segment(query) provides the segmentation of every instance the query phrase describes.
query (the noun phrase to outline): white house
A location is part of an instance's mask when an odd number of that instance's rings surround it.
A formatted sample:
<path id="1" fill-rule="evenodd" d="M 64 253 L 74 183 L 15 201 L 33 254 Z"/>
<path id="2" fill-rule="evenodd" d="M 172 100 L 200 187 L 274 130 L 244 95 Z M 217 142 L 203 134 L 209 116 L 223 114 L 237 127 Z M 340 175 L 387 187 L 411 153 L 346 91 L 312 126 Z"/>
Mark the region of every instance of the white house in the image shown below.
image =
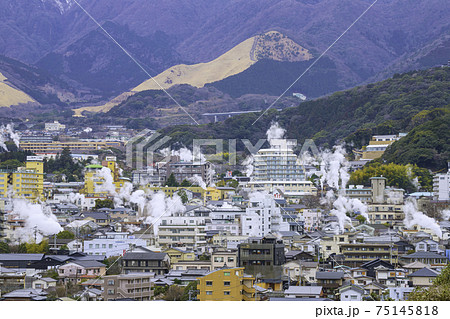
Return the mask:
<path id="1" fill-rule="evenodd" d="M 310 298 L 312 299 L 319 298 L 323 297 L 323 291 L 321 286 L 291 286 L 286 290 L 284 292 L 285 298 Z"/>
<path id="2" fill-rule="evenodd" d="M 340 301 L 362 301 L 364 296 L 364 288 L 361 287 L 356 285 L 349 285 L 339 289 L 340 295 Z"/>
<path id="3" fill-rule="evenodd" d="M 111 232 L 112 233 L 107 233 L 101 238 L 96 238 L 92 240 L 86 240 L 84 243 L 84 247 L 83 252 L 89 255 L 102 255 L 106 257 L 116 256 L 120 256 L 132 246 L 146 246 L 146 240 L 138 238 L 130 235 L 126 232 L 119 232 L 115 233 Z"/>

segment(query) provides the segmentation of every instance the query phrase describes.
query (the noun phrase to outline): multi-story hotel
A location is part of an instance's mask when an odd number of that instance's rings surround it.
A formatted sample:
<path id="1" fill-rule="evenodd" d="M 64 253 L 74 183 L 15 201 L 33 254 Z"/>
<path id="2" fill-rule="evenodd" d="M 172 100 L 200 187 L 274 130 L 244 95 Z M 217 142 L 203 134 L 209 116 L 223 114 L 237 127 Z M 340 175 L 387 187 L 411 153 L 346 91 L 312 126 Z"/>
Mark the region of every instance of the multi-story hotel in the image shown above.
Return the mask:
<path id="1" fill-rule="evenodd" d="M 292 193 L 315 194 L 317 190 L 310 181 L 305 180 L 305 174 L 303 166 L 299 164 L 297 156 L 293 151 L 294 144 L 288 140 L 271 140 L 271 149 L 261 149 L 254 157 L 252 180 L 247 184 L 254 190 L 263 190 L 272 192 L 277 189 L 281 189 L 286 193 Z"/>
<path id="2" fill-rule="evenodd" d="M 43 182 L 44 176 L 43 159 L 39 156 L 27 156 L 26 167 L 20 167 L 15 170 L 0 170 L 0 197 L 6 197 L 11 194 L 15 198 L 23 198 L 32 201 L 43 198 Z"/>

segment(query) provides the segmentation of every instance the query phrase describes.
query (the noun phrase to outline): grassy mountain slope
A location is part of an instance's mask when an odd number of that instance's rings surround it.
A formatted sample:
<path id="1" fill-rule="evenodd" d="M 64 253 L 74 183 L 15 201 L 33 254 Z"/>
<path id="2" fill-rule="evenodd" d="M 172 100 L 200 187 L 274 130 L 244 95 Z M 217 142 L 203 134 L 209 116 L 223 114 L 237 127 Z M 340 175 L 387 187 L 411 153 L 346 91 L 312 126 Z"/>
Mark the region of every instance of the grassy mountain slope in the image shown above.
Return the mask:
<path id="1" fill-rule="evenodd" d="M 74 110 L 76 116 L 82 116 L 83 111 L 94 112 L 107 112 L 117 105 L 124 101 L 130 96 L 137 92 L 148 90 L 161 90 L 161 88 L 167 89 L 180 84 L 187 84 L 194 87 L 201 88 L 206 84 L 219 81 L 240 73 L 248 69 L 260 59 L 282 62 L 285 67 L 281 72 L 287 69 L 295 69 L 292 64 L 311 59 L 312 55 L 305 49 L 285 36 L 277 32 L 272 31 L 248 39 L 239 44 L 217 58 L 209 62 L 190 65 L 182 64 L 174 66 L 157 75 L 152 79 L 148 79 L 136 87 L 130 92 L 126 92 L 105 104 L 97 106 L 86 106 Z M 263 90 L 270 85 L 266 85 L 258 92 L 245 92 L 236 96 L 236 94 L 232 94 L 235 98 L 247 93 L 268 94 Z M 272 75 L 264 74 L 272 78 L 271 83 L 279 82 Z M 281 85 L 286 84 L 283 81 Z"/>
<path id="2" fill-rule="evenodd" d="M 9 107 L 14 105 L 30 103 L 31 102 L 36 102 L 32 98 L 25 93 L 21 91 L 16 89 L 7 83 L 7 78 L 0 73 L 0 107 Z"/>

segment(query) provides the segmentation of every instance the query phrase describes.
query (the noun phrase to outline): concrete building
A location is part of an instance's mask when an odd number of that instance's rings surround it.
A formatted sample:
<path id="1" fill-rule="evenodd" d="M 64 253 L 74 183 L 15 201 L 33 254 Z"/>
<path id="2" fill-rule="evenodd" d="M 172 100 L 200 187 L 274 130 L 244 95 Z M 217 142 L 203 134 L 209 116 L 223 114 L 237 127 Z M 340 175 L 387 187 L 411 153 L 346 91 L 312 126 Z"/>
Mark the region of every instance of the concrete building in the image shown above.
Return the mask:
<path id="1" fill-rule="evenodd" d="M 141 301 L 147 301 L 152 299 L 153 295 L 153 287 L 152 280 L 156 275 L 153 273 L 132 273 L 128 274 L 103 276 L 102 292 L 103 300 L 107 301 L 111 300 L 130 299 Z"/>
<path id="2" fill-rule="evenodd" d="M 273 192 L 279 188 L 284 194 L 298 194 L 307 195 L 316 194 L 317 190 L 311 182 L 305 179 L 305 172 L 303 166 L 298 163 L 297 155 L 293 151 L 295 143 L 289 140 L 271 140 L 271 149 L 260 149 L 254 156 L 252 179 L 248 184 L 253 190 Z"/>
<path id="3" fill-rule="evenodd" d="M 228 250 L 222 250 L 221 249 L 214 251 L 211 255 L 211 268 L 214 270 L 226 267 L 230 267 L 233 268 L 238 266 L 237 258 L 238 260 L 238 255 L 237 251 L 233 250 L 234 251 Z"/>
<path id="4" fill-rule="evenodd" d="M 433 185 L 434 199 L 440 201 L 450 201 L 450 161 L 448 165 L 449 167 L 447 173 L 443 174 L 436 174 L 434 177 L 433 181 Z"/>
<path id="5" fill-rule="evenodd" d="M 145 249 L 141 252 L 136 252 L 132 251 L 124 254 L 121 260 L 124 274 L 137 273 L 149 273 L 151 272 L 157 275 L 164 275 L 169 271 L 170 267 L 170 260 L 169 256 L 165 253 L 158 253 Z"/>
<path id="6" fill-rule="evenodd" d="M 0 170 L 0 197 L 7 197 L 10 193 L 15 198 L 23 198 L 33 202 L 44 198 L 43 182 L 44 178 L 43 158 L 39 156 L 27 156 L 26 165 L 25 167 L 20 167 L 15 170 Z"/>
<path id="7" fill-rule="evenodd" d="M 198 284 L 197 289 L 199 290 L 198 299 L 200 301 L 247 301 L 254 300 L 256 291 L 254 287 L 255 281 L 255 277 L 244 275 L 244 267 L 237 267 L 235 268 L 227 268 L 215 270 L 198 279 Z"/>
<path id="8" fill-rule="evenodd" d="M 107 232 L 104 236 L 90 240 L 85 240 L 83 252 L 89 255 L 101 255 L 107 258 L 113 256 L 120 256 L 122 255 L 133 246 L 146 246 L 146 241 L 142 239 L 136 238 L 134 236 L 130 236 L 128 232 L 121 233 L 111 232 Z"/>
<path id="9" fill-rule="evenodd" d="M 52 122 L 54 123 L 45 123 L 45 130 L 48 131 L 58 131 L 65 130 L 66 126 L 66 125 L 61 124 L 57 121 Z"/>

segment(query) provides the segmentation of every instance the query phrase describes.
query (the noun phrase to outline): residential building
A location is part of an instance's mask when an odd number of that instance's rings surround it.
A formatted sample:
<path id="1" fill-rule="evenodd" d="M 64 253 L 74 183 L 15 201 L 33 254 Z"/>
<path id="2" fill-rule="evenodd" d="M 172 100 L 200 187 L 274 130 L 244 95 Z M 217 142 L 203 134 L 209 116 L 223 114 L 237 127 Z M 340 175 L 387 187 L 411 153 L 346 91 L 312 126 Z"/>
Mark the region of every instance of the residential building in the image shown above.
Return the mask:
<path id="1" fill-rule="evenodd" d="M 447 173 L 441 174 L 436 174 L 433 179 L 433 185 L 434 199 L 440 201 L 450 201 L 450 161 L 448 164 L 448 169 Z"/>
<path id="2" fill-rule="evenodd" d="M 45 123 L 45 130 L 48 131 L 58 131 L 63 130 L 67 127 L 65 125 L 61 124 L 57 121 L 52 122 L 54 123 Z"/>
<path id="3" fill-rule="evenodd" d="M 168 254 L 170 259 L 170 263 L 173 264 L 182 261 L 194 261 L 195 259 L 195 253 L 192 251 L 184 250 L 180 248 L 173 247 L 168 249 L 167 249 L 163 252 L 167 254 Z"/>
<path id="4" fill-rule="evenodd" d="M 138 272 L 151 272 L 157 275 L 164 275 L 169 271 L 170 267 L 170 258 L 168 254 L 164 253 L 159 253 L 144 249 L 143 252 L 135 252 L 131 251 L 124 254 L 121 260 L 123 268 L 122 272 L 126 274 Z"/>
<path id="5" fill-rule="evenodd" d="M 289 286 L 289 288 L 284 291 L 284 294 L 285 298 L 307 298 L 314 299 L 323 298 L 324 294 L 323 290 L 321 286 Z"/>
<path id="6" fill-rule="evenodd" d="M 246 301 L 255 300 L 255 278 L 244 274 L 244 267 L 237 267 L 235 268 L 227 268 L 215 270 L 198 279 L 197 289 L 200 291 L 197 297 L 199 301 Z"/>
<path id="7" fill-rule="evenodd" d="M 431 269 L 425 267 L 413 273 L 408 275 L 408 277 L 412 282 L 412 286 L 415 287 L 428 287 L 432 286 L 434 279 L 438 276 L 437 272 Z"/>
<path id="8" fill-rule="evenodd" d="M 349 266 L 354 267 L 360 266 L 369 260 L 378 258 L 385 261 L 390 263 L 397 264 L 398 262 L 398 254 L 397 245 L 390 243 L 369 243 L 366 242 L 362 243 L 340 243 L 341 254 L 343 254 L 345 258 L 345 265 Z"/>
<path id="9" fill-rule="evenodd" d="M 296 282 L 304 284 L 305 283 L 316 283 L 316 278 L 315 276 L 318 269 L 318 262 L 297 260 L 293 260 L 288 262 L 283 265 L 283 275 L 287 277 L 289 281 Z"/>
<path id="10" fill-rule="evenodd" d="M 32 288 L 35 289 L 40 289 L 47 290 L 47 289 L 56 287 L 57 280 L 47 277 L 43 277 L 37 279 L 32 282 Z"/>
<path id="11" fill-rule="evenodd" d="M 341 287 L 339 290 L 340 297 L 340 301 L 362 301 L 365 293 L 365 289 L 363 287 L 356 285 L 346 285 L 348 286 Z"/>
<path id="12" fill-rule="evenodd" d="M 108 196 L 110 191 L 109 188 L 114 187 L 116 192 L 120 192 L 120 190 L 125 184 L 128 179 L 122 178 L 119 173 L 119 167 L 116 161 L 116 157 L 112 156 L 107 156 L 101 165 L 93 164 L 86 166 L 85 171 L 84 179 L 85 183 L 84 188 L 79 192 L 89 197 L 95 197 L 104 198 Z M 109 168 L 111 177 L 107 176 L 103 169 L 104 167 Z M 111 185 L 107 185 L 110 183 Z"/>
<path id="13" fill-rule="evenodd" d="M 233 268 L 238 266 L 237 260 L 237 256 L 238 254 L 236 250 L 230 251 L 232 250 L 224 250 L 218 249 L 211 254 L 211 268 L 214 270 L 222 268 L 227 267 Z"/>
<path id="14" fill-rule="evenodd" d="M 47 299 L 47 297 L 48 293 L 41 289 L 34 289 L 28 288 L 30 289 L 19 289 L 2 295 L 2 299 L 5 301 L 43 301 Z"/>
<path id="15" fill-rule="evenodd" d="M 30 151 L 36 154 L 61 153 L 65 148 L 69 148 L 72 153 L 83 153 L 81 152 L 91 153 L 95 151 L 106 149 L 113 146 L 117 147 L 122 144 L 117 142 L 99 141 L 53 141 L 49 142 L 27 141 L 21 138 L 20 144 L 20 148 L 25 151 Z"/>
<path id="16" fill-rule="evenodd" d="M 439 254 L 431 252 L 417 252 L 410 254 L 401 256 L 401 260 L 405 262 L 404 263 L 408 264 L 416 261 L 429 265 L 433 268 L 440 268 L 444 267 L 448 264 L 449 260 L 446 256 Z"/>
<path id="17" fill-rule="evenodd" d="M 102 296 L 105 301 L 111 300 L 130 299 L 141 301 L 151 300 L 153 296 L 153 286 L 152 279 L 154 279 L 155 275 L 154 273 L 129 273 L 131 274 L 109 275 L 103 277 L 102 292 Z"/>
<path id="18" fill-rule="evenodd" d="M 128 250 L 134 246 L 146 246 L 146 241 L 142 239 L 130 235 L 126 232 L 108 232 L 103 236 L 90 240 L 85 240 L 84 245 L 83 252 L 89 255 L 100 255 L 104 256 L 108 258 L 112 256 L 121 256 Z"/>
<path id="19" fill-rule="evenodd" d="M 317 271 L 316 274 L 317 285 L 322 286 L 324 291 L 325 297 L 332 299 L 338 299 L 336 294 L 339 288 L 343 286 L 344 278 L 345 273 L 338 271 L 339 272 L 331 271 Z"/>
<path id="20" fill-rule="evenodd" d="M 43 158 L 40 156 L 27 156 L 26 165 L 25 167 L 20 167 L 15 170 L 0 170 L 0 197 L 8 197 L 8 194 L 12 193 L 14 198 L 23 198 L 33 202 L 44 198 L 43 181 L 44 177 Z"/>
<path id="21" fill-rule="evenodd" d="M 171 263 L 171 269 L 176 270 L 184 270 L 182 271 L 191 270 L 204 270 L 211 271 L 211 261 L 196 260 L 192 260 L 190 261 L 180 261 L 173 263 Z"/>
<path id="22" fill-rule="evenodd" d="M 393 143 L 406 135 L 405 133 L 400 133 L 397 135 L 376 135 L 372 136 L 371 140 L 367 146 L 361 151 L 354 151 L 357 160 L 361 159 L 367 161 L 376 159 L 382 156 L 387 147 Z"/>
<path id="23" fill-rule="evenodd" d="M 84 279 L 90 279 L 102 276 L 106 273 L 106 265 L 97 261 L 91 260 L 76 260 L 63 265 L 58 268 L 58 275 L 61 280 L 67 283 L 68 282 L 80 283 Z"/>
<path id="24" fill-rule="evenodd" d="M 196 210 L 194 209 L 181 213 L 177 213 L 170 216 L 164 216 L 161 220 L 161 222 L 158 226 L 158 244 L 163 247 L 182 246 L 191 249 L 195 249 L 200 245 L 206 244 L 206 233 L 205 231 L 206 223 L 210 221 L 209 214 L 209 210 L 205 211 L 200 209 Z"/>

